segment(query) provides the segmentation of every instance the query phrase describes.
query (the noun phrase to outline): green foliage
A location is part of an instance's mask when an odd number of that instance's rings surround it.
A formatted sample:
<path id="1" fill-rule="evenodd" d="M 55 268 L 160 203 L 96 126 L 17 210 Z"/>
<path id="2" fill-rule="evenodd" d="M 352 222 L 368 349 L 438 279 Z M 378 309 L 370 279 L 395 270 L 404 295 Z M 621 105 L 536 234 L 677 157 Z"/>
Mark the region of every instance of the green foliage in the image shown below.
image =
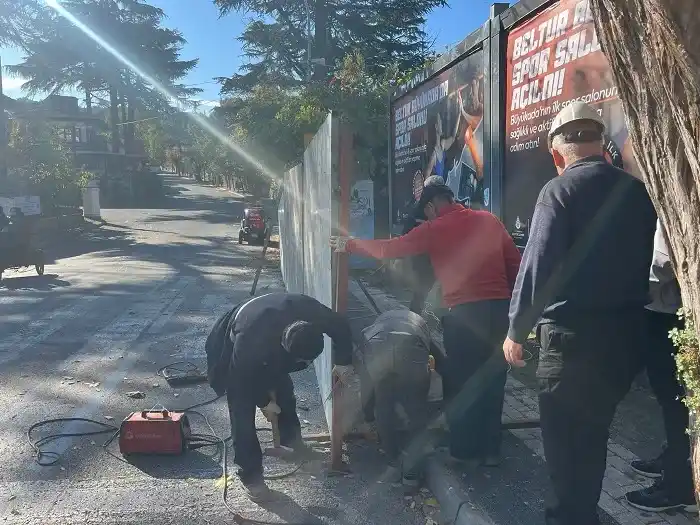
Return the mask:
<path id="1" fill-rule="evenodd" d="M 131 122 L 144 115 L 171 111 L 170 101 L 155 89 L 144 82 L 138 74 L 129 70 L 108 51 L 54 10 L 44 5 L 35 9 L 31 22 L 37 30 L 28 33 L 23 37 L 24 59 L 22 63 L 7 68 L 10 73 L 28 79 L 22 88 L 29 94 L 57 94 L 79 90 L 86 93 L 86 99 L 91 101 L 93 97 L 109 98 L 111 109 L 112 142 L 116 152 L 120 145 L 120 132 L 125 149 L 133 150 L 134 126 Z M 196 88 L 189 88 L 177 83 L 197 64 L 197 60 L 182 61 L 179 56 L 185 41 L 179 32 L 162 26 L 165 15 L 162 10 L 148 4 L 143 0 L 62 0 L 61 5 L 140 68 L 182 98 L 202 91 Z M 120 113 L 117 107 L 122 104 L 121 116 L 122 126 L 118 126 Z"/>
<path id="2" fill-rule="evenodd" d="M 150 160 L 156 165 L 164 165 L 166 161 L 166 155 L 169 139 L 168 134 L 159 120 L 153 120 L 136 124 L 136 135 L 143 143 Z"/>
<path id="3" fill-rule="evenodd" d="M 84 176 L 75 172 L 69 151 L 63 146 L 57 130 L 44 122 L 44 121 L 13 122 L 9 133 L 8 154 L 8 194 L 19 194 L 40 195 L 44 209 L 50 209 L 52 205 L 76 205 L 80 203 L 80 190 Z"/>
<path id="4" fill-rule="evenodd" d="M 682 329 L 674 329 L 670 332 L 670 336 L 678 350 L 676 357 L 678 376 L 686 391 L 686 395 L 683 400 L 684 404 L 688 407 L 691 418 L 691 432 L 698 432 L 700 428 L 700 420 L 697 416 L 700 412 L 700 347 L 695 323 L 690 312 L 686 309 L 681 309 L 677 315 L 686 322 Z"/>

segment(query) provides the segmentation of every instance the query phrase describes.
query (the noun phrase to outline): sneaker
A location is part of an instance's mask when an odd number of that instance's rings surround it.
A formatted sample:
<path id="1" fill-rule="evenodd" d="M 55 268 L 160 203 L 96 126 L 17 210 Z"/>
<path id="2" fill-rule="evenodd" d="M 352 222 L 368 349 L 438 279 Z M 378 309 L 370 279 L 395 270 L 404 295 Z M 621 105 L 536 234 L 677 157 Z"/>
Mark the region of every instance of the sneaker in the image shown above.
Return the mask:
<path id="1" fill-rule="evenodd" d="M 681 510 L 688 512 L 697 512 L 697 506 L 693 496 L 681 497 L 671 494 L 666 488 L 663 481 L 658 481 L 647 488 L 627 493 L 625 497 L 628 503 L 632 506 L 639 509 L 650 512 L 660 512 L 674 509 Z"/>
<path id="2" fill-rule="evenodd" d="M 243 490 L 246 497 L 255 503 L 262 503 L 272 500 L 273 494 L 264 481 L 259 481 L 246 484 L 243 484 Z"/>
<path id="3" fill-rule="evenodd" d="M 643 476 L 650 478 L 661 478 L 663 470 L 662 456 L 649 460 L 637 460 L 631 462 L 630 466 L 634 471 Z"/>

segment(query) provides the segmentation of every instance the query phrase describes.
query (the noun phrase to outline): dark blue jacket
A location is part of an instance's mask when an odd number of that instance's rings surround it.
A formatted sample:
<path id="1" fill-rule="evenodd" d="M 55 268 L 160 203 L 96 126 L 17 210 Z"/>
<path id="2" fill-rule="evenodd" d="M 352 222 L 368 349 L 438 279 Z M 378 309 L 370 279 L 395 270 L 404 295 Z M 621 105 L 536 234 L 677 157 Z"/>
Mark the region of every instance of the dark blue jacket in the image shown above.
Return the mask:
<path id="1" fill-rule="evenodd" d="M 511 300 L 509 338 L 522 344 L 538 319 L 574 328 L 581 320 L 624 313 L 643 308 L 648 301 L 649 271 L 653 250 L 656 214 L 643 183 L 626 172 L 607 163 L 603 157 L 596 156 L 579 160 L 568 167 L 563 174 L 548 182 L 541 191 L 534 212 L 530 233 Z"/>

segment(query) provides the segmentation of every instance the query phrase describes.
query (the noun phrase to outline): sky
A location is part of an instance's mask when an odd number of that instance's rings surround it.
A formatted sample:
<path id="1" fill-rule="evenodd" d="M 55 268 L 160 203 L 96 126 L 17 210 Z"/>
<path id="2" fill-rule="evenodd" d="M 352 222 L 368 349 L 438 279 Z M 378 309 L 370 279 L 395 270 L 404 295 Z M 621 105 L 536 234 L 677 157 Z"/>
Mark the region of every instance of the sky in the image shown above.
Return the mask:
<path id="1" fill-rule="evenodd" d="M 184 79 L 183 83 L 201 88 L 203 92 L 198 96 L 204 107 L 216 105 L 219 99 L 219 85 L 212 79 L 216 77 L 228 76 L 235 72 L 243 61 L 241 46 L 236 37 L 242 33 L 246 23 L 246 18 L 234 12 L 220 19 L 218 11 L 212 0 L 149 0 L 150 3 L 163 9 L 167 16 L 164 26 L 179 29 L 187 41 L 182 54 L 183 59 L 199 58 L 199 65 Z M 487 20 L 492 0 L 452 0 L 452 6 L 435 9 L 428 17 L 426 30 L 435 41 L 435 50 L 443 51 L 457 43 Z M 21 79 L 7 77 L 3 73 L 3 86 L 5 94 L 12 97 L 21 97 Z M 4 65 L 14 64 L 21 61 L 22 55 L 18 50 L 0 48 L 0 56 Z"/>

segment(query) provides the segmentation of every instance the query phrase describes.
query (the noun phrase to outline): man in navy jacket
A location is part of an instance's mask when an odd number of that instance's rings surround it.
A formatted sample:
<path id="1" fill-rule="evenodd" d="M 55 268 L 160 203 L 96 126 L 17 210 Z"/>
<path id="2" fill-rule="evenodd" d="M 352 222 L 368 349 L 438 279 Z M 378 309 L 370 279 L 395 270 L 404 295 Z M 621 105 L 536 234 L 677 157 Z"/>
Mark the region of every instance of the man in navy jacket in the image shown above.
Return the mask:
<path id="1" fill-rule="evenodd" d="M 555 497 L 547 509 L 547 525 L 599 525 L 597 509 L 606 464 L 609 429 L 616 407 L 626 394 L 639 370 L 646 340 L 644 307 L 648 297 L 648 281 L 656 219 L 653 207 L 643 183 L 629 174 L 607 163 L 603 155 L 603 135 L 605 125 L 595 109 L 582 102 L 574 102 L 563 109 L 554 119 L 549 135 L 549 146 L 559 175 L 544 186 L 536 204 L 529 237 L 510 303 L 510 327 L 503 348 L 506 360 L 515 366 L 523 366 L 522 347 L 535 323 L 541 346 L 537 374 L 540 381 L 539 407 L 545 456 Z"/>

